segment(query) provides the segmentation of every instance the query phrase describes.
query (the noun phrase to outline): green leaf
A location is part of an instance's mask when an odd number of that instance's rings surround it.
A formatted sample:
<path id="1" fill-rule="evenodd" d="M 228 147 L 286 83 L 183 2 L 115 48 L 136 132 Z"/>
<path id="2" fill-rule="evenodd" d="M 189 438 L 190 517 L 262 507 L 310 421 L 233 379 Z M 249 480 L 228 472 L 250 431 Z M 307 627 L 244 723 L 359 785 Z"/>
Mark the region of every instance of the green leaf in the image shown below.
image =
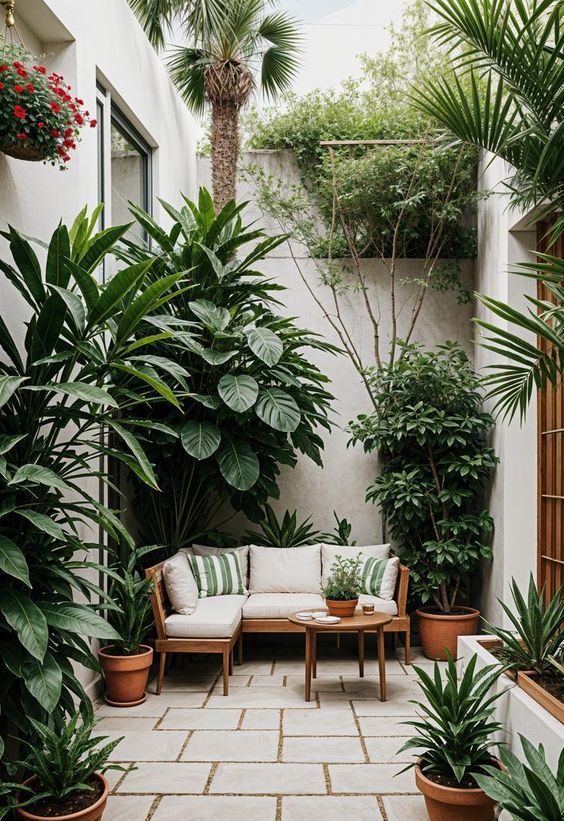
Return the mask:
<path id="1" fill-rule="evenodd" d="M 55 522 L 48 516 L 33 510 L 23 508 L 19 508 L 16 513 L 30 522 L 39 530 L 56 539 L 62 541 L 66 541 L 66 536 L 65 532 L 60 525 Z"/>
<path id="2" fill-rule="evenodd" d="M 16 435 L 10 436 L 5 434 L 0 436 L 0 455 L 4 454 L 8 452 L 20 441 L 26 438 L 27 434 Z"/>
<path id="3" fill-rule="evenodd" d="M 265 388 L 260 390 L 257 402 L 255 406 L 255 412 L 259 418 L 273 429 L 283 432 L 294 432 L 300 424 L 301 416 L 299 409 L 293 397 L 280 389 L 276 388 Z"/>
<path id="4" fill-rule="evenodd" d="M 202 299 L 189 302 L 189 307 L 196 316 L 212 331 L 223 331 L 229 324 L 231 320 L 231 316 L 228 310 L 215 304 L 208 300 Z"/>
<path id="5" fill-rule="evenodd" d="M 22 678 L 26 687 L 31 694 L 48 713 L 52 712 L 58 704 L 62 687 L 62 671 L 52 655 L 48 651 L 41 663 L 37 659 L 25 661 L 22 666 Z"/>
<path id="6" fill-rule="evenodd" d="M 47 385 L 47 387 L 58 393 L 78 398 L 88 403 L 93 403 L 118 408 L 120 404 L 105 390 L 86 383 L 74 382 L 70 383 L 52 383 Z"/>
<path id="7" fill-rule="evenodd" d="M 58 286 L 65 290 L 69 280 L 69 272 L 68 268 L 64 263 L 65 258 L 69 258 L 71 253 L 69 236 L 67 226 L 60 224 L 52 236 L 49 246 L 46 265 L 46 281 L 49 285 Z"/>
<path id="8" fill-rule="evenodd" d="M 237 355 L 238 351 L 228 351 L 224 352 L 216 351 L 210 348 L 201 348 L 198 352 L 203 359 L 210 365 L 217 366 L 225 363 Z"/>
<path id="9" fill-rule="evenodd" d="M 89 243 L 85 252 L 79 260 L 80 266 L 87 272 L 92 273 L 102 261 L 107 254 L 117 242 L 126 233 L 130 226 L 129 224 L 118 226 L 112 226 L 96 234 Z"/>
<path id="10" fill-rule="evenodd" d="M 94 277 L 89 273 L 85 271 L 76 263 L 70 260 L 66 260 L 65 264 L 71 274 L 76 282 L 81 292 L 87 307 L 89 311 L 93 309 L 97 302 L 99 297 L 99 287 Z"/>
<path id="11" fill-rule="evenodd" d="M 181 441 L 184 448 L 188 454 L 198 460 L 207 459 L 217 451 L 221 441 L 221 432 L 215 425 L 209 422 L 198 422 L 190 420 L 183 427 L 181 431 Z"/>
<path id="12" fill-rule="evenodd" d="M 70 314 L 79 333 L 84 330 L 86 316 L 84 304 L 81 298 L 78 294 L 64 288 L 51 284 L 49 286 L 50 290 L 59 296 L 65 304 Z"/>
<path id="13" fill-rule="evenodd" d="M 258 480 L 260 473 L 260 465 L 257 455 L 245 441 L 230 438 L 221 448 L 217 457 L 221 474 L 230 485 L 241 491 L 249 490 Z"/>
<path id="14" fill-rule="evenodd" d="M 26 464 L 19 468 L 9 484 L 11 485 L 20 484 L 27 482 L 34 484 L 40 484 L 63 490 L 70 490 L 69 485 L 61 478 L 50 469 L 36 464 Z"/>
<path id="15" fill-rule="evenodd" d="M 120 639 L 118 633 L 100 616 L 87 606 L 74 603 L 70 604 L 53 604 L 46 602 L 39 602 L 39 608 L 49 626 L 81 635 L 94 638 L 114 640 Z"/>
<path id="16" fill-rule="evenodd" d="M 50 355 L 58 342 L 65 321 L 66 307 L 65 303 L 57 294 L 51 294 L 46 300 L 37 318 L 33 333 L 30 349 L 30 355 L 33 362 L 37 360 Z"/>
<path id="17" fill-rule="evenodd" d="M 5 376 L 0 376 L 0 408 L 7 403 L 10 398 L 18 388 L 22 384 L 28 379 L 27 377 Z"/>
<path id="18" fill-rule="evenodd" d="M 10 539 L 4 535 L 0 535 L 0 570 L 7 574 L 24 582 L 27 586 L 31 588 L 31 584 L 29 578 L 29 571 L 27 563 L 23 553 L 19 547 Z"/>
<path id="19" fill-rule="evenodd" d="M 152 467 L 145 453 L 136 436 L 129 430 L 113 420 L 108 420 L 107 424 L 124 440 L 139 466 L 143 477 L 147 484 L 155 490 L 159 490 L 157 480 Z"/>
<path id="20" fill-rule="evenodd" d="M 10 248 L 15 262 L 30 293 L 38 305 L 42 305 L 45 299 L 45 292 L 41 275 L 41 268 L 38 259 L 29 242 L 22 237 L 16 230 L 10 227 L 9 238 Z"/>
<path id="21" fill-rule="evenodd" d="M 130 266 L 118 272 L 110 281 L 102 291 L 88 318 L 88 327 L 101 324 L 107 319 L 112 316 L 126 295 L 144 279 L 155 259 L 150 259 Z"/>
<path id="22" fill-rule="evenodd" d="M 283 353 L 283 344 L 279 336 L 267 328 L 254 328 L 245 332 L 249 346 L 255 355 L 269 366 L 273 366 L 278 363 Z"/>
<path id="23" fill-rule="evenodd" d="M 172 390 L 163 381 L 139 368 L 135 368 L 129 365 L 122 363 L 114 362 L 112 366 L 119 370 L 129 374 L 143 381 L 150 386 L 165 399 L 179 409 L 180 405 Z"/>
<path id="24" fill-rule="evenodd" d="M 48 631 L 47 624 L 44 614 L 30 598 L 24 594 L 4 586 L 0 591 L 0 610 L 5 620 L 16 632 L 21 643 L 28 652 L 35 658 L 42 662 L 46 652 L 48 640 Z"/>
<path id="25" fill-rule="evenodd" d="M 237 413 L 242 413 L 250 409 L 255 403 L 258 397 L 259 387 L 255 379 L 248 375 L 242 374 L 238 375 L 230 374 L 226 374 L 220 380 L 218 384 L 218 393 L 225 404 Z"/>
<path id="26" fill-rule="evenodd" d="M 123 314 L 118 324 L 116 339 L 116 343 L 119 344 L 129 339 L 131 335 L 145 315 L 150 313 L 154 305 L 161 296 L 171 289 L 173 285 L 183 277 L 185 273 L 179 273 L 167 276 L 160 279 L 148 286 L 132 303 Z M 174 294 L 169 294 L 172 299 Z"/>

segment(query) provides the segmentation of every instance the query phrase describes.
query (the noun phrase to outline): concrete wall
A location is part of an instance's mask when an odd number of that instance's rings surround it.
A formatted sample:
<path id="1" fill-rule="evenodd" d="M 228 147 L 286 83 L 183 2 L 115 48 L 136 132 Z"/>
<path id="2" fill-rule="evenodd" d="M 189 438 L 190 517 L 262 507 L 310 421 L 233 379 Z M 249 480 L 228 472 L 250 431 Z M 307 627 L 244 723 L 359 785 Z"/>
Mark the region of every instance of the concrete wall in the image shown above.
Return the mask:
<path id="1" fill-rule="evenodd" d="M 524 423 L 517 418 L 511 423 L 498 417 L 493 441 L 500 463 L 488 494 L 488 502 L 495 521 L 495 532 L 493 541 L 494 559 L 484 566 L 481 595 L 481 609 L 488 620 L 501 624 L 505 618 L 496 598 L 510 602 L 509 586 L 514 576 L 522 589 L 527 586 L 529 574 L 536 571 L 537 513 L 537 434 L 536 403 L 534 395 Z M 483 162 L 480 176 L 482 188 L 499 192 L 479 205 L 479 256 L 476 268 L 476 291 L 507 302 L 517 309 L 523 309 L 527 304 L 524 294 L 535 294 L 535 282 L 510 272 L 516 263 L 533 259 L 536 243 L 536 230 L 534 224 L 528 224 L 523 214 L 508 208 L 507 198 L 500 183 L 507 175 L 507 169 L 501 160 L 490 161 L 487 157 Z M 478 368 L 485 368 L 497 360 L 497 355 L 477 344 L 474 352 Z M 477 316 L 506 328 L 500 320 L 478 303 Z M 485 335 L 477 326 L 476 343 Z"/>
<path id="2" fill-rule="evenodd" d="M 96 112 L 96 81 L 102 82 L 120 109 L 153 149 L 153 210 L 157 219 L 167 221 L 156 198 L 160 196 L 175 204 L 180 201 L 180 190 L 192 196 L 195 190 L 195 130 L 192 120 L 169 79 L 162 63 L 150 45 L 125 0 L 98 0 L 86 3 L 73 0 L 18 0 L 16 14 L 19 29 L 28 48 L 43 60 L 49 69 L 60 72 L 85 101 L 89 112 Z M 94 207 L 98 199 L 97 131 L 86 128 L 82 142 L 66 172 L 37 163 L 27 163 L 0 155 L 0 229 L 4 230 L 8 222 L 29 236 L 48 239 L 61 218 L 69 223 L 85 204 Z M 26 309 L 2 275 L 0 279 L 0 312 L 20 341 L 25 332 Z M 95 679 L 89 671 L 83 671 L 82 678 L 89 691 L 94 693 Z M 0 254 L 8 256 L 4 240 L 0 238 Z M 98 490 L 98 481 L 92 481 L 90 490 L 95 496 Z M 97 535 L 87 532 L 81 536 L 90 542 Z"/>
<path id="3" fill-rule="evenodd" d="M 370 411 L 371 405 L 360 377 L 347 357 L 313 353 L 311 357 L 332 380 L 330 389 L 337 398 L 333 406 L 335 426 L 330 435 L 324 434 L 325 447 L 323 470 L 301 456 L 295 469 L 283 468 L 280 482 L 281 498 L 272 505 L 279 512 L 297 509 L 302 517 L 312 515 L 315 526 L 323 531 L 333 528 L 333 509 L 353 523 L 353 536 L 361 545 L 382 541 L 382 521 L 377 507 L 364 502 L 366 490 L 376 476 L 377 464 L 375 455 L 365 455 L 360 447 L 348 448 L 349 435 L 346 430 L 349 421 L 360 413 Z M 454 294 L 428 293 L 414 339 L 430 347 L 447 339 L 458 340 L 471 356 L 473 346 L 471 321 L 473 305 L 458 305 Z M 297 317 L 301 326 L 324 335 L 331 342 L 339 345 L 339 340 L 326 321 L 303 283 L 286 243 L 278 248 L 260 268 L 288 288 L 284 296 L 287 314 Z M 364 309 L 361 295 L 351 291 L 344 304 L 344 317 L 367 362 L 371 362 L 372 331 Z M 300 178 L 288 152 L 246 152 L 241 162 L 259 163 L 268 174 L 277 174 L 296 182 Z M 389 309 L 385 295 L 387 275 L 381 260 L 364 260 L 372 293 L 379 286 L 381 296 L 382 338 L 390 338 Z M 246 216 L 249 220 L 257 219 L 268 231 L 280 233 L 273 222 L 260 213 L 253 202 L 253 192 L 247 184 L 241 184 L 238 196 L 250 202 Z M 308 258 L 303 247 L 293 243 L 293 249 L 308 280 L 322 294 L 323 290 L 314 261 Z M 403 260 L 400 266 L 399 278 L 419 275 L 422 261 Z M 400 319 L 400 335 L 414 295 L 405 287 L 398 298 L 406 304 Z M 198 168 L 199 184 L 209 184 L 209 161 L 201 159 Z M 473 262 L 464 262 L 464 285 L 473 290 Z M 235 525 L 243 529 L 243 521 Z"/>

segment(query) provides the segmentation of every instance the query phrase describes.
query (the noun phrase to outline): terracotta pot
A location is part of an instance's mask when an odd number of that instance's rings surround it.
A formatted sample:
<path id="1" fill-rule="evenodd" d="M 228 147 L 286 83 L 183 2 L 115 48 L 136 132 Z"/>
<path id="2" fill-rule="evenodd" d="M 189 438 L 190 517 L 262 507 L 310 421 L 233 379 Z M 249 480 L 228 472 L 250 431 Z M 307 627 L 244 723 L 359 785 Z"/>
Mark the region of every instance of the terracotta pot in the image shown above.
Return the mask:
<path id="1" fill-rule="evenodd" d="M 153 648 L 141 644 L 139 654 L 128 656 L 111 655 L 112 645 L 100 649 L 98 654 L 104 675 L 106 688 L 105 699 L 107 703 L 113 706 L 124 707 L 135 706 L 142 703 L 147 699 L 145 690 L 149 671 L 153 657 Z"/>
<path id="2" fill-rule="evenodd" d="M 475 635 L 478 631 L 480 612 L 474 608 L 464 607 L 458 607 L 465 613 L 458 615 L 443 615 L 440 611 L 432 609 L 426 610 L 420 609 L 416 611 L 418 618 L 419 633 L 424 654 L 429 659 L 442 661 L 447 660 L 447 650 L 451 653 L 453 659 L 457 659 L 457 640 L 460 635 Z"/>
<path id="3" fill-rule="evenodd" d="M 493 821 L 496 802 L 485 794 L 482 789 L 454 788 L 440 785 L 430 780 L 422 773 L 419 764 L 415 768 L 415 778 L 417 787 L 424 796 L 427 812 L 431 821 Z"/>
<path id="4" fill-rule="evenodd" d="M 32 146 L 27 146 L 19 144 L 12 144 L 8 145 L 0 145 L 0 151 L 10 157 L 26 161 L 36 162 L 45 160 L 45 154 L 38 149 Z"/>
<path id="5" fill-rule="evenodd" d="M 355 610 L 358 604 L 358 598 L 344 601 L 326 599 L 326 604 L 330 615 L 345 618 L 354 616 Z"/>
<path id="6" fill-rule="evenodd" d="M 96 778 L 103 783 L 104 790 L 102 796 L 90 807 L 75 813 L 54 817 L 49 815 L 49 818 L 62 819 L 65 821 L 100 821 L 105 810 L 109 791 L 109 786 L 107 781 L 102 775 L 96 774 Z M 32 821 L 44 821 L 48 816 L 38 816 L 28 809 L 17 809 L 16 812 L 18 817 Z M 16 794 L 16 801 L 25 800 L 25 794 Z M 25 780 L 24 784 L 27 785 L 34 781 L 35 777 Z"/>
<path id="7" fill-rule="evenodd" d="M 542 687 L 536 680 L 538 677 L 536 673 L 531 671 L 519 671 L 517 674 L 517 685 L 549 713 L 559 721 L 564 724 L 564 704 L 549 692 Z"/>

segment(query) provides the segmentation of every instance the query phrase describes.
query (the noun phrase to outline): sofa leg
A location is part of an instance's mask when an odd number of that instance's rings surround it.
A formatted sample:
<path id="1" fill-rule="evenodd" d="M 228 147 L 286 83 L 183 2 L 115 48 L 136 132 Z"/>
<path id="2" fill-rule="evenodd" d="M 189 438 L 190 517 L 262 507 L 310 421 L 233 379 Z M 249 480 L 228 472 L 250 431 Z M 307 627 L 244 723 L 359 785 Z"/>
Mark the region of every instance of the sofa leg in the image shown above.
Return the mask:
<path id="1" fill-rule="evenodd" d="M 234 648 L 232 647 L 229 654 L 229 675 L 233 675 L 234 659 Z"/>
<path id="2" fill-rule="evenodd" d="M 167 659 L 167 653 L 161 651 L 159 659 L 159 667 L 158 672 L 156 693 L 157 695 L 161 694 L 165 671 L 165 667 Z"/>
<path id="3" fill-rule="evenodd" d="M 243 634 L 241 631 L 237 644 L 237 663 L 240 667 L 243 663 Z"/>
<path id="4" fill-rule="evenodd" d="M 229 691 L 229 676 L 230 664 L 231 652 L 228 646 L 223 651 L 223 695 L 228 697 Z"/>
<path id="5" fill-rule="evenodd" d="M 410 657 L 410 628 L 408 627 L 405 633 L 405 661 L 406 665 L 410 665 L 411 662 Z"/>

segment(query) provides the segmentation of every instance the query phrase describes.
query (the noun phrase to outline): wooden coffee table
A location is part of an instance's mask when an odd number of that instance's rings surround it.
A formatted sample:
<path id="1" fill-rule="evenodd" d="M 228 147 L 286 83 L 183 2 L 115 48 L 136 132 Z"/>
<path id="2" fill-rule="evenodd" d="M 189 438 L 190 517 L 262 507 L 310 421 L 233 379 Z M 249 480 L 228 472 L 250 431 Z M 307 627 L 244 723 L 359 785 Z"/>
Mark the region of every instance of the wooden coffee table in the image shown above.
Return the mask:
<path id="1" fill-rule="evenodd" d="M 300 620 L 295 613 L 288 617 L 291 623 L 303 626 L 305 633 L 305 701 L 309 702 L 311 698 L 311 686 L 312 676 L 316 678 L 317 654 L 317 634 L 325 632 L 356 632 L 358 636 L 359 668 L 359 677 L 364 677 L 364 635 L 366 631 L 376 632 L 377 636 L 380 688 L 380 701 L 386 701 L 385 657 L 384 642 L 384 626 L 392 621 L 392 616 L 376 612 L 372 615 L 364 615 L 360 613 L 348 618 L 341 618 L 341 621 L 335 624 L 324 624 L 311 620 Z"/>

